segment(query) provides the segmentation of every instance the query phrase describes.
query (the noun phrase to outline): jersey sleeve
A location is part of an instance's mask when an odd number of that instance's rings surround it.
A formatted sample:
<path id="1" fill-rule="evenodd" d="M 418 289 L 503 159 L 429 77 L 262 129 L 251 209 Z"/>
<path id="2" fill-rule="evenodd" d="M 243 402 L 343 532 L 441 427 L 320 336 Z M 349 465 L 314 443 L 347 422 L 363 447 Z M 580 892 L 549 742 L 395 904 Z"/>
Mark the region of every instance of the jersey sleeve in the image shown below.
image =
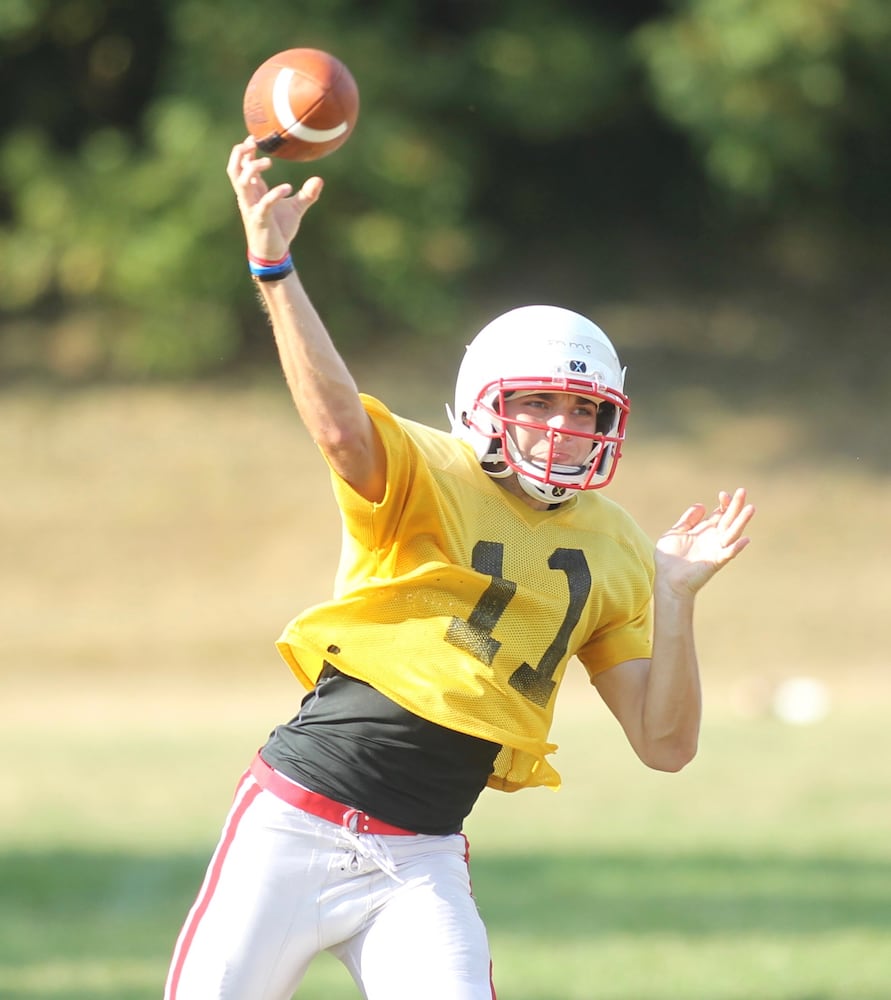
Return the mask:
<path id="1" fill-rule="evenodd" d="M 637 525 L 629 522 L 628 535 L 622 534 L 625 559 L 621 574 L 614 580 L 612 612 L 576 653 L 585 668 L 591 680 L 598 674 L 628 660 L 649 658 L 652 654 L 653 608 L 652 596 L 655 571 L 652 543 Z"/>
<path id="2" fill-rule="evenodd" d="M 371 581 L 391 580 L 435 557 L 436 541 L 440 536 L 440 505 L 434 470 L 449 466 L 456 460 L 459 444 L 450 435 L 426 429 L 396 416 L 382 403 L 372 397 L 363 395 L 362 400 L 383 445 L 386 459 L 385 495 L 377 502 L 368 501 L 332 470 L 332 488 L 341 514 L 342 530 L 341 556 L 335 582 L 335 597 L 340 597 Z M 423 551 L 423 539 L 430 539 L 432 550 L 427 556 Z"/>
<path id="3" fill-rule="evenodd" d="M 597 635 L 591 639 L 578 651 L 577 655 L 591 680 L 597 675 L 627 660 L 649 658 L 652 653 L 652 614 L 650 602 L 622 626 Z"/>
<path id="4" fill-rule="evenodd" d="M 384 497 L 378 502 L 368 501 L 331 469 L 332 488 L 347 531 L 359 544 L 369 549 L 378 548 L 396 533 L 405 497 L 418 470 L 418 457 L 415 444 L 389 409 L 377 399 L 363 394 L 361 400 L 383 445 L 386 458 L 386 485 Z"/>

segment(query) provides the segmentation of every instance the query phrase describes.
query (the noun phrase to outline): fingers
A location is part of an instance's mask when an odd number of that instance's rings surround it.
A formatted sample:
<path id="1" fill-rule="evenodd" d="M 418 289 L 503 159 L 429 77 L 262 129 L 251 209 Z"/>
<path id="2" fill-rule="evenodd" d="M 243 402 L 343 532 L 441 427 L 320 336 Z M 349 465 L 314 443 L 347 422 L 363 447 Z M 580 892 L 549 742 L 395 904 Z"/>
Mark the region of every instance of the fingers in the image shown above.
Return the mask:
<path id="1" fill-rule="evenodd" d="M 252 148 L 245 148 L 243 144 L 234 148 L 231 155 L 227 171 L 234 189 L 239 197 L 245 197 L 250 203 L 254 203 L 264 197 L 269 190 L 263 179 L 263 173 L 271 168 L 272 160 L 268 157 L 256 157 Z"/>
<path id="2" fill-rule="evenodd" d="M 675 531 L 684 529 L 688 530 L 692 528 L 701 521 L 706 509 L 702 503 L 690 505 L 675 523 L 670 530 Z"/>
<path id="3" fill-rule="evenodd" d="M 750 537 L 744 536 L 735 542 L 729 547 L 729 554 L 726 561 L 729 561 L 733 559 L 748 546 L 750 542 Z"/>
<path id="4" fill-rule="evenodd" d="M 750 539 L 742 534 L 754 515 L 755 509 L 753 505 L 746 503 L 746 489 L 738 488 L 731 497 L 728 493 L 720 493 L 718 510 L 720 514 L 718 525 L 721 540 L 727 554 L 726 561 L 734 558 L 749 544 Z"/>
<path id="5" fill-rule="evenodd" d="M 256 142 L 251 136 L 232 147 L 227 165 L 227 174 L 238 196 L 246 196 L 246 200 L 252 204 L 259 202 L 270 192 L 262 177 L 263 173 L 271 168 L 273 160 L 267 156 L 256 157 Z M 290 184 L 281 184 L 271 190 L 277 193 L 273 200 L 277 200 L 291 193 L 292 188 Z"/>
<path id="6" fill-rule="evenodd" d="M 297 227 L 307 211 L 320 197 L 323 187 L 322 178 L 314 177 L 306 181 L 302 187 L 295 193 L 292 185 L 286 182 L 269 189 L 264 188 L 264 193 L 256 203 L 256 207 L 260 214 L 264 215 L 270 211 L 276 203 L 287 201 L 288 214 L 281 218 L 289 220 L 289 224 L 293 226 L 293 232 L 291 236 L 296 235 Z M 249 171 L 248 183 L 255 183 L 251 178 L 253 171 Z"/>
<path id="7" fill-rule="evenodd" d="M 255 160 L 256 144 L 252 137 L 248 137 L 248 139 L 233 146 L 230 152 L 227 164 L 227 174 L 234 186 L 238 183 L 246 168 L 253 162 L 262 162 Z"/>
<path id="8" fill-rule="evenodd" d="M 718 503 L 712 514 L 705 518 L 705 506 L 700 503 L 693 504 L 685 511 L 670 530 L 689 529 L 701 523 L 709 522 L 717 525 L 725 533 L 736 529 L 741 530 L 751 519 L 755 512 L 755 508 L 746 502 L 747 493 L 745 488 L 739 488 L 732 494 L 721 490 L 718 495 Z"/>
<path id="9" fill-rule="evenodd" d="M 293 187 L 288 181 L 269 189 L 263 179 L 263 173 L 271 168 L 273 162 L 270 157 L 256 157 L 256 141 L 250 136 L 245 140 L 232 146 L 227 165 L 227 173 L 236 193 L 250 205 L 255 205 L 263 212 L 268 211 L 273 204 L 292 195 Z M 306 180 L 295 196 L 295 206 L 300 216 L 319 199 L 325 184 L 320 177 L 314 176 Z"/>
<path id="10" fill-rule="evenodd" d="M 731 495 L 723 492 L 719 494 L 719 504 L 718 509 L 721 527 L 726 531 L 731 530 L 739 534 L 754 515 L 756 508 L 746 502 L 748 492 L 743 488 L 739 488 Z"/>

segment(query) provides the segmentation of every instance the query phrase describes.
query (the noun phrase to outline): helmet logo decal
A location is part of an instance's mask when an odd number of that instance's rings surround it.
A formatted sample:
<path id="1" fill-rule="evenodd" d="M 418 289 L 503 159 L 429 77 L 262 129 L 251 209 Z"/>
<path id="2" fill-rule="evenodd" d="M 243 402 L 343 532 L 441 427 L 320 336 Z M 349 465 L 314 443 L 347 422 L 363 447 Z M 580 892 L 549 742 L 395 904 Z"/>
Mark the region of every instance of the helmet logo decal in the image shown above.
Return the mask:
<path id="1" fill-rule="evenodd" d="M 583 341 L 569 341 L 559 338 L 549 337 L 547 341 L 548 347 L 559 348 L 575 351 L 581 353 L 588 354 L 592 354 L 592 348 L 590 344 Z"/>
<path id="2" fill-rule="evenodd" d="M 569 368 L 570 372 L 583 374 L 587 372 L 587 366 L 585 361 L 581 360 L 574 360 L 569 361 Z"/>

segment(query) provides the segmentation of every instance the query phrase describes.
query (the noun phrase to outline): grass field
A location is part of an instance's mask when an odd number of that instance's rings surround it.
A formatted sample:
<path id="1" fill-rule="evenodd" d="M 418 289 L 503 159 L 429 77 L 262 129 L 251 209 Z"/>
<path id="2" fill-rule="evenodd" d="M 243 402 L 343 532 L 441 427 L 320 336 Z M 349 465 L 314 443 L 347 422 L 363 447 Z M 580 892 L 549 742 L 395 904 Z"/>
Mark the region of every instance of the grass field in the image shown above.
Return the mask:
<path id="1" fill-rule="evenodd" d="M 697 433 L 648 432 L 647 419 L 622 464 L 614 493 L 655 536 L 691 501 L 745 482 L 759 506 L 752 549 L 702 595 L 697 617 L 706 696 L 706 721 L 699 758 L 679 776 L 650 773 L 633 758 L 616 726 L 577 675 L 562 692 L 555 735 L 565 786 L 559 793 L 485 794 L 469 824 L 475 889 L 490 931 L 500 1000 L 884 1000 L 891 995 L 891 762 L 889 661 L 880 630 L 891 599 L 886 567 L 891 485 L 881 455 L 826 458 L 801 447 L 804 430 L 792 421 L 773 427 L 767 447 L 749 449 L 752 426 L 723 416 Z M 4 541 L 0 651 L 0 996 L 5 1000 L 159 997 L 173 940 L 200 880 L 238 775 L 271 726 L 292 709 L 300 695 L 271 645 L 282 624 L 304 604 L 328 595 L 339 533 L 319 462 L 296 423 L 282 387 L 259 383 L 241 387 L 92 390 L 65 394 L 23 389 L 0 397 L 0 452 L 9 459 L 0 502 Z M 771 711 L 771 694 L 784 677 L 819 677 L 832 695 L 832 712 L 814 726 L 784 726 Z M 320 959 L 300 995 L 348 1000 L 358 994 L 338 965 Z M 439 412 L 422 397 L 407 412 L 440 422 Z"/>

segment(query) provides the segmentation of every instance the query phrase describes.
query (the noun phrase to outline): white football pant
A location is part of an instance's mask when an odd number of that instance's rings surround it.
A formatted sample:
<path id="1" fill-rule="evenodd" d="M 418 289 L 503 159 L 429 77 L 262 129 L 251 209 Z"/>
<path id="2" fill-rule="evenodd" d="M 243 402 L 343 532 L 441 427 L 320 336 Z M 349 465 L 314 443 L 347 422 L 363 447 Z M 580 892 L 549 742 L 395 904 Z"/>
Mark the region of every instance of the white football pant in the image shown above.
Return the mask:
<path id="1" fill-rule="evenodd" d="M 487 935 L 471 894 L 465 836 L 383 836 L 359 834 L 293 807 L 260 787 L 248 772 L 242 780 L 201 889 L 176 943 L 164 1000 L 290 1000 L 314 955 L 328 950 L 346 965 L 366 1000 L 494 1000 Z"/>

